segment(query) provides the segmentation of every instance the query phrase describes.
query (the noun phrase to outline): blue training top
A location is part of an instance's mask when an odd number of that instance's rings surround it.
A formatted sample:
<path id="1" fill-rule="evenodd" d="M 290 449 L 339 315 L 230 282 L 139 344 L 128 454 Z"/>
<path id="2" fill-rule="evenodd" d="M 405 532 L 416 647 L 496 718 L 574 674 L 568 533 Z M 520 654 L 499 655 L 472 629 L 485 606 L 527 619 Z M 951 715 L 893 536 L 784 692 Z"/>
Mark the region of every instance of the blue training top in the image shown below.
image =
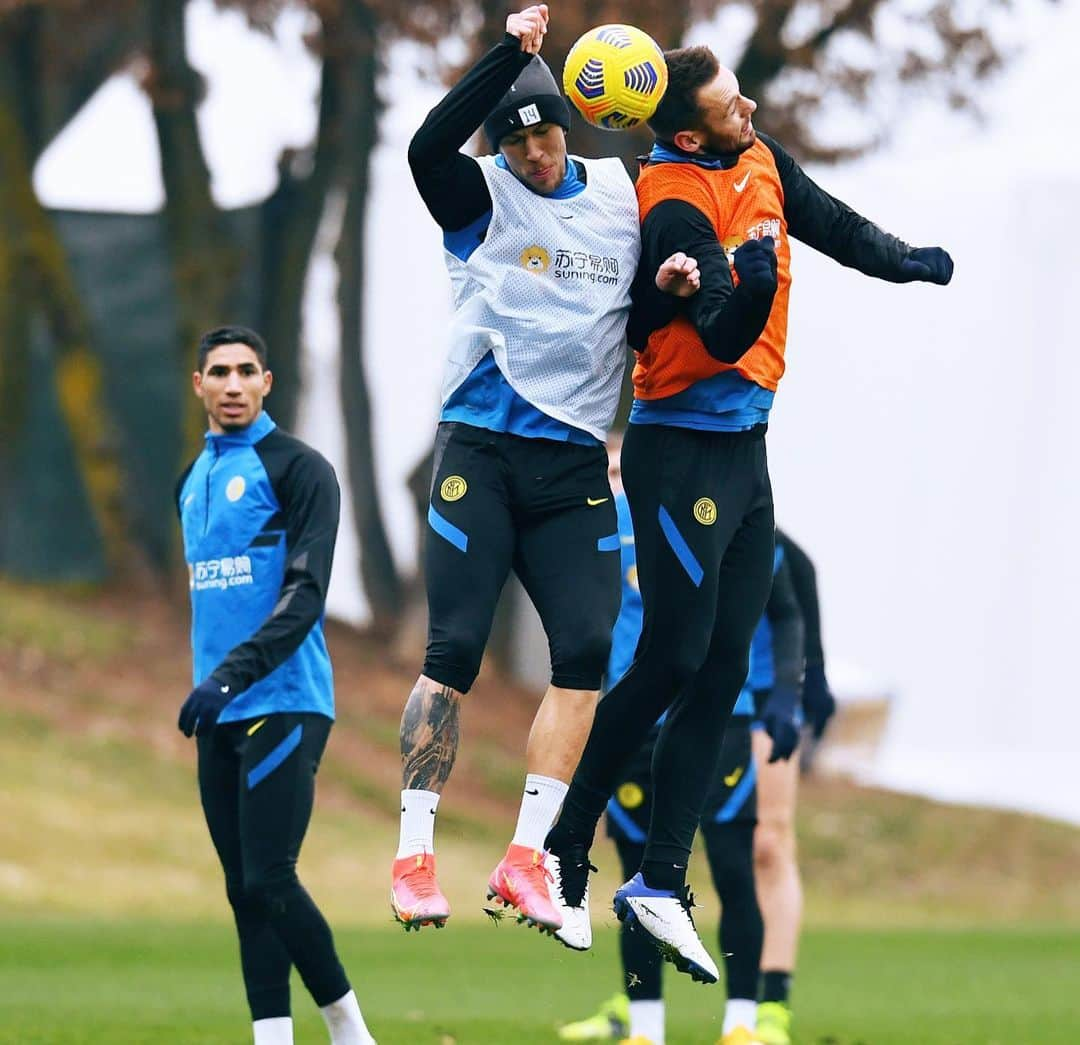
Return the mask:
<path id="1" fill-rule="evenodd" d="M 333 469 L 323 457 L 299 440 L 280 431 L 264 411 L 245 431 L 206 435 L 206 446 L 178 483 L 177 497 L 191 592 L 193 676 L 196 685 L 212 675 L 238 694 L 225 708 L 218 721 L 236 721 L 278 712 L 313 712 L 334 718 L 333 674 L 323 632 L 323 616 L 339 516 L 340 495 Z"/>

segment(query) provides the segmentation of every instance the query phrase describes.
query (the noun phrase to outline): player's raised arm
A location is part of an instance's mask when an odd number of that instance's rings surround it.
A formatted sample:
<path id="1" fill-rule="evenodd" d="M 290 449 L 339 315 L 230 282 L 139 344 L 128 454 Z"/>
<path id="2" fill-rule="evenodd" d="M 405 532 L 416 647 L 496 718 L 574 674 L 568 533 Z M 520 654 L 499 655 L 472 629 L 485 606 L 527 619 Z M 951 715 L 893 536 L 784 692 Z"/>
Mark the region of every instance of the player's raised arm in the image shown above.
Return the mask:
<path id="1" fill-rule="evenodd" d="M 491 198 L 475 159 L 460 152 L 540 48 L 547 29 L 547 5 L 535 5 L 508 17 L 504 39 L 484 55 L 430 112 L 410 143 L 408 159 L 415 183 L 431 215 L 443 229 L 451 231 L 463 228 L 491 209 Z"/>

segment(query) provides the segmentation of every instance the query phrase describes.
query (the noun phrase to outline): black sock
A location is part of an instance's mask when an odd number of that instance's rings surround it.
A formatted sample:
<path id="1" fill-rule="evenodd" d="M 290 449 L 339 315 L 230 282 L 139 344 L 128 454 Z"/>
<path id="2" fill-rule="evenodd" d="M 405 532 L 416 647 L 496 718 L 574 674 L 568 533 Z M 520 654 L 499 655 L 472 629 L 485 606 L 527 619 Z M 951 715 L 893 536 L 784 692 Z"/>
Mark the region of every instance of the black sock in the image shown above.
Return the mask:
<path id="1" fill-rule="evenodd" d="M 582 784 L 575 778 L 564 800 L 558 819 L 546 837 L 545 848 L 558 855 L 565 852 L 573 845 L 583 845 L 587 851 L 592 848 L 597 824 L 607 805 L 610 795 L 610 791 L 601 791 Z"/>
<path id="2" fill-rule="evenodd" d="M 645 883 L 649 888 L 679 891 L 685 886 L 687 865 L 676 864 L 669 861 L 658 861 L 646 860 L 642 863 L 641 872 Z"/>
<path id="3" fill-rule="evenodd" d="M 563 827 L 557 822 L 550 830 L 545 840 L 544 848 L 557 855 L 563 855 L 576 841 L 570 831 Z"/>
<path id="4" fill-rule="evenodd" d="M 761 996 L 759 1000 L 763 1003 L 771 1002 L 788 1003 L 793 973 L 789 971 L 773 970 L 762 970 L 760 981 Z"/>

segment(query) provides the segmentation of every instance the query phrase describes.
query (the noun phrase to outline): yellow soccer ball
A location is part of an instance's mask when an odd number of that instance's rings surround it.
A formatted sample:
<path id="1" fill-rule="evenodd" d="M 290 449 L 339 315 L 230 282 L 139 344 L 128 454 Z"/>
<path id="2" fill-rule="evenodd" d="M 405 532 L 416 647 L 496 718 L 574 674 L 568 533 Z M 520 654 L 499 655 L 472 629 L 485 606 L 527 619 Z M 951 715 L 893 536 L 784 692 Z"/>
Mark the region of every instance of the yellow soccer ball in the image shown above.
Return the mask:
<path id="1" fill-rule="evenodd" d="M 563 69 L 563 86 L 566 95 L 585 120 L 595 126 L 611 130 L 623 130 L 634 127 L 650 118 L 655 111 L 667 87 L 668 73 L 662 50 L 648 34 L 633 26 L 621 24 L 607 24 L 589 30 L 578 39 L 569 52 Z"/>

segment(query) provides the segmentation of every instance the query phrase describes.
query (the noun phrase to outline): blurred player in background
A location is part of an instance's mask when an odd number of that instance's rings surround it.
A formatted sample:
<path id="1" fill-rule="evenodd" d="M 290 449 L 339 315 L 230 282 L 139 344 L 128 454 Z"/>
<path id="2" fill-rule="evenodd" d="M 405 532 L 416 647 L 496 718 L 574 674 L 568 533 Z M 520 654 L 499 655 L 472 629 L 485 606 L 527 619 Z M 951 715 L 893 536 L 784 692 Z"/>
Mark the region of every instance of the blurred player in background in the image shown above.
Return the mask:
<path id="1" fill-rule="evenodd" d="M 255 1045 L 293 1045 L 289 976 L 294 965 L 319 1008 L 335 1045 L 374 1045 L 336 951 L 329 925 L 296 876 L 296 863 L 313 807 L 315 775 L 334 719 L 333 677 L 322 624 L 339 518 L 340 494 L 332 467 L 317 451 L 277 428 L 262 406 L 272 384 L 265 344 L 257 333 L 241 326 L 209 330 L 201 340 L 193 387 L 209 415 L 206 447 L 181 478 L 176 494 L 190 579 L 195 687 L 181 707 L 178 724 L 184 735 L 197 737 L 199 792 L 210 834 L 225 873 L 226 892 L 234 914 Z"/>
<path id="2" fill-rule="evenodd" d="M 582 758 L 548 843 L 561 868 L 562 917 L 582 939 L 587 938 L 589 851 L 598 821 L 624 767 L 662 713 L 668 711 L 652 761 L 654 809 L 640 870 L 615 893 L 618 917 L 636 921 L 657 939 L 677 968 L 706 983 L 720 975 L 692 923 L 686 873 L 693 837 L 703 810 L 725 724 L 746 677 L 750 640 L 769 596 L 774 549 L 773 505 L 764 438 L 775 390 L 784 370 L 791 235 L 865 274 L 896 282 L 949 282 L 952 261 L 942 248 L 910 248 L 820 189 L 775 140 L 758 135 L 750 119 L 757 105 L 742 95 L 735 77 L 705 46 L 666 52 L 670 84 L 650 124 L 658 139 L 637 182 L 643 253 L 628 334 L 637 355 L 634 402 L 621 461 L 634 527 L 644 613 L 642 635 L 632 667 L 601 703 Z M 696 287 L 673 282 L 662 289 L 669 316 L 661 325 L 637 320 L 659 294 L 647 273 L 681 252 L 696 259 Z"/>
<path id="3" fill-rule="evenodd" d="M 802 548 L 779 528 L 776 535 L 778 553 L 782 554 L 804 624 L 805 674 L 800 708 L 784 686 L 774 683 L 769 646 L 774 640 L 767 618 L 756 632 L 751 654 L 751 684 L 764 729 L 754 729 L 754 756 L 758 771 L 757 827 L 754 836 L 754 856 L 757 896 L 764 919 L 764 944 L 762 952 L 756 1035 L 764 1045 L 790 1045 L 792 1020 L 789 999 L 802 917 L 802 890 L 797 858 L 795 819 L 799 766 L 797 758 L 773 760 L 768 730 L 785 745 L 799 737 L 790 733 L 804 716 L 811 739 L 819 740 L 836 706 L 825 676 L 815 567 Z"/>
<path id="4" fill-rule="evenodd" d="M 460 700 L 477 676 L 501 588 L 513 568 L 541 617 L 549 643 L 553 674 L 529 735 L 521 809 L 511 844 L 488 880 L 488 895 L 518 909 L 520 918 L 551 932 L 563 925 L 547 886 L 558 870 L 545 861 L 544 840 L 562 802 L 592 721 L 619 601 L 617 522 L 606 474 L 605 437 L 616 410 L 625 362 L 625 329 L 640 246 L 635 191 L 620 161 L 568 157 L 565 138 L 570 112 L 539 52 L 547 29 L 548 8 L 541 4 L 507 17 L 505 38 L 482 58 L 430 113 L 410 144 L 409 161 L 420 195 L 442 231 L 455 305 L 435 455 L 425 552 L 430 631 L 424 668 L 404 708 L 400 732 L 403 767 L 400 843 L 392 869 L 391 905 L 405 929 L 444 924 L 451 910 L 435 879 L 434 816 L 458 750 Z M 477 159 L 459 151 L 481 125 L 495 155 Z"/>

